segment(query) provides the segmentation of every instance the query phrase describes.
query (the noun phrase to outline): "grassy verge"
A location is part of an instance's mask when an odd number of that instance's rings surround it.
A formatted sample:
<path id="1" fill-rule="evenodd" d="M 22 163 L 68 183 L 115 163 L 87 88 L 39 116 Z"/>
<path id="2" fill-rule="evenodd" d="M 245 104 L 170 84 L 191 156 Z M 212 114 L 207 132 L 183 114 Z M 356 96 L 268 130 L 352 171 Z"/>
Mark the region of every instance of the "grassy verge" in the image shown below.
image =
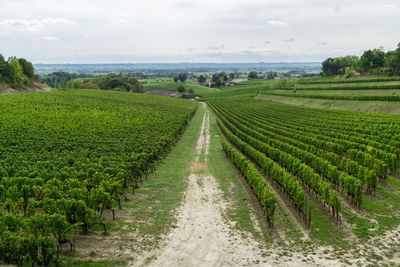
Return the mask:
<path id="1" fill-rule="evenodd" d="M 136 253 L 153 249 L 157 246 L 162 238 L 175 224 L 174 212 L 181 202 L 186 186 L 186 178 L 190 172 L 189 168 L 195 153 L 196 142 L 199 134 L 204 110 L 199 107 L 190 124 L 181 138 L 169 154 L 160 164 L 155 172 L 151 174 L 135 192 L 135 195 L 131 196 L 131 190 L 127 191 L 130 201 L 122 203 L 122 210 L 116 210 L 116 221 L 108 220 L 107 224 L 110 234 L 109 236 L 103 236 L 100 229 L 87 236 L 80 236 L 77 241 L 77 252 L 74 256 L 62 260 L 73 266 L 124 266 L 135 258 Z M 103 255 L 98 255 L 100 251 Z"/>

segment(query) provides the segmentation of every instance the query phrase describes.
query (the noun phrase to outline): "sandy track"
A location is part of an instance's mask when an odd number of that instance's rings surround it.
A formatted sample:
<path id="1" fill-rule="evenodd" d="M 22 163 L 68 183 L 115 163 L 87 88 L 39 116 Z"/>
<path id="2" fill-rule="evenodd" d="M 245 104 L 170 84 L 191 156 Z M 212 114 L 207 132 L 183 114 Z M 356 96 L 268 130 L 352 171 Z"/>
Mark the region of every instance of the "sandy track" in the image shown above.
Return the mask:
<path id="1" fill-rule="evenodd" d="M 203 107 L 205 113 L 201 129 L 201 133 L 198 139 L 193 166 L 202 166 L 202 168 L 192 168 L 192 172 L 188 178 L 188 185 L 183 202 L 178 211 L 178 219 L 176 227 L 170 232 L 160 250 L 151 252 L 143 258 L 132 264 L 135 266 L 244 266 L 255 265 L 256 261 L 261 259 L 261 252 L 256 241 L 252 239 L 244 237 L 242 233 L 232 227 L 234 226 L 224 218 L 224 214 L 228 207 L 228 205 L 214 177 L 207 174 L 207 165 L 206 156 L 208 152 L 210 142 L 209 115 L 204 104 Z M 200 162 L 203 157 L 204 162 Z"/>

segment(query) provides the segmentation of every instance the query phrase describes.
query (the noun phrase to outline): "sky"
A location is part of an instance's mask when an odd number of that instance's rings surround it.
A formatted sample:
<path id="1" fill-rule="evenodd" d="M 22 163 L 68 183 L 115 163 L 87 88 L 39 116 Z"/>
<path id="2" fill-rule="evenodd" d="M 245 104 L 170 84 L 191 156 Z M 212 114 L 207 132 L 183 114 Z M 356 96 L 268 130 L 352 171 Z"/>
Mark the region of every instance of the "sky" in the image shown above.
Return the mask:
<path id="1" fill-rule="evenodd" d="M 363 50 L 382 47 L 386 50 L 394 50 L 400 41 L 400 0 L 191 0 L 19 0 L 0 0 L 0 51 L 5 57 L 14 56 L 26 58 L 34 63 L 125 63 L 190 62 L 319 62 L 328 57 L 347 55 L 360 55 Z"/>

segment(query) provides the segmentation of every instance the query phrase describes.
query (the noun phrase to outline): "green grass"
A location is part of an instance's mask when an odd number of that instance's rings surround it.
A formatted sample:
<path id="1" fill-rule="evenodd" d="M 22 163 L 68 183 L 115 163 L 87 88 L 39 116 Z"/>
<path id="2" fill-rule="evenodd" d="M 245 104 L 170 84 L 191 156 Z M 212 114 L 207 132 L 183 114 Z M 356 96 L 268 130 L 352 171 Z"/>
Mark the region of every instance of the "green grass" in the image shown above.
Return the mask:
<path id="1" fill-rule="evenodd" d="M 271 95 L 265 95 L 260 94 L 256 98 L 261 100 L 280 103 L 292 105 L 303 106 L 311 108 L 321 108 L 331 110 L 340 110 L 357 111 L 375 113 L 381 113 L 400 114 L 400 103 L 396 102 L 374 101 L 367 101 L 345 100 L 318 99 L 305 98 L 297 97 L 275 96 Z"/>
<path id="2" fill-rule="evenodd" d="M 121 260 L 102 260 L 98 261 L 88 260 L 65 259 L 62 259 L 60 263 L 62 267 L 65 263 L 65 266 L 74 267 L 87 267 L 85 266 L 91 267 L 89 266 L 98 267 L 108 267 L 121 266 L 125 266 L 125 262 Z"/>
<path id="3" fill-rule="evenodd" d="M 241 175 L 226 157 L 224 152 L 221 147 L 221 134 L 216 125 L 216 115 L 210 111 L 210 128 L 211 140 L 208 158 L 209 171 L 216 179 L 224 193 L 224 197 L 230 202 L 235 204 L 230 206 L 227 214 L 230 220 L 236 222 L 235 226 L 237 229 L 251 233 L 256 239 L 263 239 L 269 241 L 271 241 L 266 232 L 260 233 L 255 227 L 250 215 L 253 213 L 253 218 L 266 221 L 266 219 L 262 217 L 257 217 L 255 210 L 256 199 L 251 192 L 246 191 L 245 182 L 244 178 Z"/>
<path id="4" fill-rule="evenodd" d="M 147 83 L 143 84 L 144 88 L 145 91 L 158 90 L 175 90 L 177 89 L 177 85 L 173 82 L 169 81 L 163 81 L 159 82 L 155 82 Z"/>
<path id="5" fill-rule="evenodd" d="M 312 204 L 312 210 L 311 212 L 312 216 L 311 220 L 312 228 L 312 236 L 314 240 L 324 245 L 333 245 L 343 247 L 347 245 L 347 242 L 343 234 L 331 220 L 331 218 L 328 218 L 328 215 L 322 212 L 319 208 Z"/>
<path id="6" fill-rule="evenodd" d="M 180 205 L 186 186 L 186 178 L 189 174 L 189 168 L 195 153 L 196 142 L 199 134 L 204 111 L 199 107 L 191 122 L 181 138 L 165 159 L 163 159 L 155 172 L 150 175 L 148 180 L 144 180 L 143 184 L 136 191 L 132 201 L 122 203 L 124 215 L 131 219 L 125 222 L 111 222 L 107 223 L 109 230 L 113 236 L 113 241 L 117 240 L 122 246 L 135 252 L 139 252 L 145 250 L 151 250 L 159 245 L 163 234 L 167 233 L 175 224 L 176 219 L 174 215 L 176 208 Z M 100 266 L 113 266 L 114 260 L 109 261 L 93 262 L 94 267 L 98 262 Z M 86 259 L 74 259 L 76 266 L 85 266 Z M 126 264 L 133 259 L 124 258 L 120 258 L 121 264 Z M 129 233 L 137 233 L 137 236 L 129 237 Z M 103 237 L 99 242 L 103 241 L 107 242 L 107 237 Z M 119 212 L 117 209 L 116 213 L 117 221 Z M 96 233 L 99 237 L 102 231 Z M 131 194 L 131 189 L 126 193 Z M 94 247 L 96 242 L 93 238 Z M 110 255 L 114 257 L 117 255 Z"/>
<path id="7" fill-rule="evenodd" d="M 400 89 L 392 89 L 378 90 L 380 89 L 374 90 L 352 90 L 346 89 L 348 90 L 298 90 L 297 89 L 296 94 L 307 94 L 328 95 L 399 95 L 400 93 Z M 274 92 L 281 93 L 290 93 L 293 91 L 285 90 L 274 90 Z"/>
<path id="8" fill-rule="evenodd" d="M 371 82 L 351 83 L 323 83 L 303 84 L 296 84 L 296 87 L 299 88 L 304 88 L 323 87 L 342 87 L 342 86 L 347 88 L 356 87 L 368 86 L 383 85 L 400 85 L 400 82 L 398 81 L 383 81 L 385 82 L 379 81 L 381 82 Z"/>

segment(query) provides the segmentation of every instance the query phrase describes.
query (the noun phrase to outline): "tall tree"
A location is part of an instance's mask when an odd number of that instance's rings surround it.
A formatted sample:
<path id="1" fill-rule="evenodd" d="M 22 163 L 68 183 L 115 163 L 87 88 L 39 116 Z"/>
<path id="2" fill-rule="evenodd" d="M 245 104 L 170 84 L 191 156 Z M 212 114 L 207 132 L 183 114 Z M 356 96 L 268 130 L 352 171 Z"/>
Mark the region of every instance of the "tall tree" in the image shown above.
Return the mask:
<path id="1" fill-rule="evenodd" d="M 359 64 L 362 70 L 367 71 L 371 69 L 379 67 L 383 67 L 385 62 L 385 52 L 380 49 L 372 49 L 374 50 L 369 50 L 365 51 L 361 57 L 360 56 Z"/>
<path id="2" fill-rule="evenodd" d="M 197 80 L 198 80 L 198 81 L 202 86 L 206 81 L 206 77 L 204 75 L 200 75 Z"/>
<path id="3" fill-rule="evenodd" d="M 187 79 L 187 74 L 185 73 L 180 73 L 178 76 L 179 82 L 180 80 L 183 84 Z"/>
<path id="4" fill-rule="evenodd" d="M 257 79 L 258 77 L 257 72 L 256 71 L 252 71 L 248 74 L 248 78 L 251 79 Z"/>
<path id="5" fill-rule="evenodd" d="M 400 75 L 400 43 L 399 43 L 397 48 L 395 51 L 389 52 L 387 53 L 386 60 L 386 66 L 389 68 L 388 73 L 390 75 Z"/>
<path id="6" fill-rule="evenodd" d="M 7 75 L 8 63 L 7 63 L 1 53 L 0 55 L 0 81 L 4 80 Z"/>
<path id="7" fill-rule="evenodd" d="M 26 76 L 24 75 L 23 70 L 19 62 L 15 57 L 11 57 L 9 60 L 9 80 L 12 85 L 17 86 L 22 86 L 27 84 L 28 82 L 28 80 Z"/>
<path id="8" fill-rule="evenodd" d="M 22 58 L 18 59 L 18 60 L 23 70 L 24 75 L 25 75 L 30 78 L 33 78 L 34 74 L 34 68 L 31 62 L 28 61 Z"/>

